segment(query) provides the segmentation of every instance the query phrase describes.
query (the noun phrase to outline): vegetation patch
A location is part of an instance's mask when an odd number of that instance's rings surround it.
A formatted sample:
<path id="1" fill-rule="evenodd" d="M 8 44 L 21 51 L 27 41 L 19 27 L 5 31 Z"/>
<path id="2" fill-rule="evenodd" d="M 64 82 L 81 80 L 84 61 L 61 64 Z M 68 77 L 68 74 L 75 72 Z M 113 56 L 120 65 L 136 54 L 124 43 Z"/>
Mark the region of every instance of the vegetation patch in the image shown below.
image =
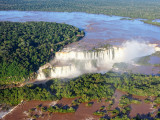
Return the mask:
<path id="1" fill-rule="evenodd" d="M 153 20 L 141 20 L 145 23 L 152 24 L 153 25 L 160 26 L 160 22 L 153 22 Z"/>
<path id="2" fill-rule="evenodd" d="M 53 95 L 48 91 L 44 88 L 37 87 L 33 88 L 33 86 L 27 85 L 28 86 L 11 88 L 0 90 L 0 104 L 8 104 L 14 106 L 12 105 L 16 105 L 20 103 L 21 101 L 26 100 L 43 100 L 41 101 L 48 100 L 55 100 L 59 99 L 57 97 Z"/>
<path id="3" fill-rule="evenodd" d="M 108 112 L 105 110 L 105 106 L 102 106 L 98 109 L 100 110 L 95 111 L 93 114 L 93 115 L 97 115 L 102 116 L 106 114 Z"/>
<path id="4" fill-rule="evenodd" d="M 141 101 L 133 98 L 127 95 L 123 95 L 120 100 L 119 102 L 119 106 L 123 108 L 133 103 L 136 104 L 140 104 L 141 102 Z"/>
<path id="5" fill-rule="evenodd" d="M 144 65 L 151 65 L 149 62 L 151 56 L 149 55 L 150 56 L 146 56 L 135 59 L 135 61 L 137 64 Z"/>
<path id="6" fill-rule="evenodd" d="M 80 96 L 79 100 L 77 101 L 82 102 L 88 102 L 92 100 L 93 99 L 98 99 L 110 97 L 113 95 L 115 88 L 111 85 L 113 84 L 108 84 L 103 78 L 102 74 L 87 74 L 71 80 L 67 82 L 63 82 L 58 80 L 56 81 L 52 81 L 52 83 L 50 83 L 50 90 L 54 92 L 55 91 L 57 91 L 56 95 L 62 97 L 69 98 L 78 97 Z"/>
<path id="7" fill-rule="evenodd" d="M 151 101 L 150 97 L 147 98 L 143 101 L 146 103 L 152 103 L 152 99 Z"/>
<path id="8" fill-rule="evenodd" d="M 160 104 L 160 95 L 156 97 L 154 101 L 155 103 Z"/>
<path id="9" fill-rule="evenodd" d="M 93 102 L 89 102 L 85 105 L 88 106 L 89 106 L 89 107 L 93 105 L 95 103 Z"/>
<path id="10" fill-rule="evenodd" d="M 63 105 L 58 104 L 54 106 L 50 106 L 46 111 L 50 112 L 51 113 L 57 113 L 55 112 L 62 113 L 72 113 L 76 111 L 76 109 L 75 108 L 71 106 L 71 107 L 67 105 L 63 106 Z"/>

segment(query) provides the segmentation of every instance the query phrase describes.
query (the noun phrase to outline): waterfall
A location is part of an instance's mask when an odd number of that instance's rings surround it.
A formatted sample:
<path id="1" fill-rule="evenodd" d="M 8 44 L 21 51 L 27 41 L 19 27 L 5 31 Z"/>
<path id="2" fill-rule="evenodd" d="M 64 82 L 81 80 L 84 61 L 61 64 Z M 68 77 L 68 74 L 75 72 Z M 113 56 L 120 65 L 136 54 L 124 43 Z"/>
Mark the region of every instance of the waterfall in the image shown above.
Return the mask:
<path id="1" fill-rule="evenodd" d="M 51 64 L 48 63 L 46 64 L 45 65 L 40 67 L 38 71 L 37 81 L 38 80 L 45 80 L 46 79 L 46 75 L 44 74 L 43 69 L 45 69 L 51 67 Z"/>
<path id="2" fill-rule="evenodd" d="M 89 73 L 106 72 L 111 69 L 112 69 L 113 64 L 119 62 L 129 62 L 134 58 L 142 56 L 151 54 L 155 52 L 157 50 L 159 50 L 160 49 L 155 46 L 157 45 L 145 44 L 147 43 L 130 42 L 126 42 L 126 43 L 121 46 L 123 47 L 114 47 L 100 48 L 88 51 L 84 51 L 69 49 L 64 49 L 64 50 L 60 52 L 56 52 L 54 60 L 52 62 L 48 63 L 41 67 L 40 68 L 38 71 L 38 75 L 37 79 L 39 80 L 43 80 L 46 79 L 46 75 L 49 78 L 70 78 L 78 76 L 85 73 Z M 50 72 L 46 74 L 44 71 Z"/>
<path id="3" fill-rule="evenodd" d="M 97 72 L 98 71 L 103 70 L 103 71 L 107 69 L 108 66 L 109 70 L 112 66 L 113 62 L 114 59 L 115 61 L 114 53 L 120 53 L 118 52 L 112 52 L 115 51 L 120 51 L 120 49 L 114 48 L 107 49 L 105 48 L 99 48 L 99 49 L 91 51 L 75 51 L 69 50 L 60 52 L 56 52 L 55 57 L 53 64 L 49 63 L 41 67 L 38 72 L 39 72 L 38 75 L 37 79 L 40 80 L 47 78 L 45 77 L 45 73 L 42 71 L 48 68 L 50 72 L 49 74 L 49 78 L 68 78 L 75 77 L 82 74 L 87 73 Z"/>
<path id="4" fill-rule="evenodd" d="M 46 77 L 42 70 L 43 69 L 39 70 L 37 78 L 38 80 L 42 80 L 46 79 Z"/>
<path id="5" fill-rule="evenodd" d="M 77 71 L 75 66 L 73 65 L 69 65 L 71 66 L 65 66 L 53 67 L 51 70 L 51 72 L 50 77 L 53 78 L 64 78 L 68 77 L 69 79 L 69 76 L 73 76 L 73 72 L 74 74 L 76 70 Z"/>
<path id="6" fill-rule="evenodd" d="M 107 49 L 109 50 L 105 49 L 100 49 L 97 51 L 73 51 L 61 52 L 57 52 L 56 55 L 56 59 L 59 60 L 74 60 L 72 59 L 81 60 L 90 60 L 99 59 L 103 59 L 107 57 L 112 58 L 113 60 L 114 56 L 113 54 L 114 54 L 113 50 L 114 51 L 113 47 L 112 49 Z"/>

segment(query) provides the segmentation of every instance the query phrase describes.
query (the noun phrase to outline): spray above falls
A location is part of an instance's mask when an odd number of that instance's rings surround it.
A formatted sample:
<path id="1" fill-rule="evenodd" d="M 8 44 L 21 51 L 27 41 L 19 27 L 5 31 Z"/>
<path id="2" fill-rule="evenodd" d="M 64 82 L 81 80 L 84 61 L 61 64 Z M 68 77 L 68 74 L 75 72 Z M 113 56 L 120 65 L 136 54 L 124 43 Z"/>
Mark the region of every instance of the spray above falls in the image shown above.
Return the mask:
<path id="1" fill-rule="evenodd" d="M 52 61 L 39 68 L 38 72 L 38 76 L 37 79 L 39 80 L 43 80 L 47 78 L 72 78 L 80 75 L 86 73 L 99 73 L 106 72 L 111 69 L 114 63 L 123 62 L 129 62 L 133 59 L 137 57 L 139 57 L 149 55 L 153 53 L 159 49 L 156 45 L 143 42 L 133 41 L 128 41 L 124 43 L 119 47 L 111 46 L 112 45 L 107 45 L 104 47 L 86 51 L 87 50 L 79 50 L 72 48 L 65 48 L 61 51 L 60 52 L 56 52 L 55 57 Z"/>

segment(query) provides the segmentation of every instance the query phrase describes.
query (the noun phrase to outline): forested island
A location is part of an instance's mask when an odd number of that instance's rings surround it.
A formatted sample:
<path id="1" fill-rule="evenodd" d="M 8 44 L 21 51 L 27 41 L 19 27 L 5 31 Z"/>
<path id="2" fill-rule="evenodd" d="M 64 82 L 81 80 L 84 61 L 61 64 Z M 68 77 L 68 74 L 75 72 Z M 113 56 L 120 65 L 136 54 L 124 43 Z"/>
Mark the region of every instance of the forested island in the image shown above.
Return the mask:
<path id="1" fill-rule="evenodd" d="M 160 8 L 160 1 L 158 0 L 112 0 L 67 0 L 52 0 L 54 1 L 49 0 L 45 0 L 45 2 L 42 0 L 13 0 L 1 0 L 0 3 L 0 10 L 12 10 L 31 11 L 49 11 L 68 12 L 83 12 L 99 14 L 113 15 L 129 17 L 134 18 L 156 19 L 160 18 Z"/>
<path id="2" fill-rule="evenodd" d="M 56 51 L 58 51 L 64 47 L 66 45 L 72 42 L 74 42 L 78 40 L 84 36 L 84 32 L 79 30 L 79 29 L 70 25 L 62 24 L 47 22 L 27 22 L 23 23 L 13 22 L 0 22 L 0 76 L 0 85 L 12 84 L 13 83 L 15 84 L 20 83 L 26 81 L 30 79 L 33 79 L 37 76 L 34 74 L 38 69 L 39 67 L 47 62 L 53 58 Z"/>

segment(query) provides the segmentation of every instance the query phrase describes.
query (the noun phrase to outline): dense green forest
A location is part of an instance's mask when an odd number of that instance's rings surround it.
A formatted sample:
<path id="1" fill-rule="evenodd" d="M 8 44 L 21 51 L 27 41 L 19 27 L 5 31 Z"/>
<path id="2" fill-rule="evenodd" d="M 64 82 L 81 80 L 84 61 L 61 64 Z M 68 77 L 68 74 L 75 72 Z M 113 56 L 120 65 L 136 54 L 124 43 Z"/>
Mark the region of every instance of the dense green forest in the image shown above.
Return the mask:
<path id="1" fill-rule="evenodd" d="M 19 88 L 10 88 L 1 90 L 0 95 L 0 103 L 7 103 L 12 105 L 14 102 L 16 97 L 16 100 L 17 98 L 19 103 L 22 100 L 29 100 L 33 99 L 33 100 L 37 99 L 41 100 L 50 99 L 61 99 L 62 97 L 69 98 L 80 97 L 79 102 L 87 102 L 93 99 L 97 99 L 99 100 L 103 98 L 111 98 L 114 93 L 115 90 L 118 89 L 124 91 L 125 91 L 130 94 L 138 95 L 143 96 L 157 96 L 156 103 L 160 103 L 160 77 L 158 76 L 144 75 L 140 74 L 124 73 L 123 74 L 112 72 L 108 72 L 105 74 L 89 74 L 83 75 L 77 78 L 72 79 L 68 81 L 62 81 L 58 79 L 51 80 L 46 83 L 46 85 L 42 84 L 38 85 L 29 85 Z M 42 90 L 49 91 L 49 92 L 38 92 Z M 30 95 L 26 96 L 27 93 L 30 93 Z M 137 102 L 132 100 L 131 102 Z"/>
<path id="2" fill-rule="evenodd" d="M 0 0 L 0 10 L 20 10 L 38 11 L 58 11 L 65 12 L 63 11 L 74 12 L 78 11 L 80 12 L 84 12 L 100 14 L 114 15 L 131 17 L 132 18 L 144 18 L 151 19 L 160 18 L 160 0 L 45 0 L 45 3 L 44 0 Z"/>
<path id="3" fill-rule="evenodd" d="M 37 87 L 33 89 L 32 86 L 26 86 L 22 87 L 15 87 L 11 89 L 0 90 L 0 103 L 5 103 L 11 105 L 15 105 L 19 104 L 22 100 L 43 100 L 41 101 L 46 100 L 56 100 L 58 99 L 54 96 L 50 94 L 50 92 L 43 88 Z"/>
<path id="4" fill-rule="evenodd" d="M 55 52 L 63 48 L 65 45 L 78 40 L 82 37 L 84 36 L 84 32 L 79 30 L 79 29 L 70 25 L 54 23 L 46 22 L 27 22 L 23 23 L 13 22 L 0 22 L 0 85 L 25 81 L 27 79 L 34 77 L 33 73 L 37 71 L 39 67 L 47 62 L 53 57 L 54 57 Z"/>

